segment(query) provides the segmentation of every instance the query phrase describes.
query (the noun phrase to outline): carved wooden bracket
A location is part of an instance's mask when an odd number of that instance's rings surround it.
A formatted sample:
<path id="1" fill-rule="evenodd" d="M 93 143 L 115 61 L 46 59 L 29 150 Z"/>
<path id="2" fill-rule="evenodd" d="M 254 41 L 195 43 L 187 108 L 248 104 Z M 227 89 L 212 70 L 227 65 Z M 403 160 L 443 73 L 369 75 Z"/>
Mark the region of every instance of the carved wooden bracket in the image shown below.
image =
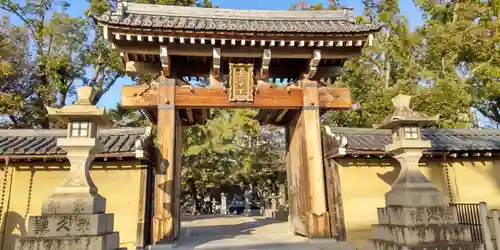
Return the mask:
<path id="1" fill-rule="evenodd" d="M 160 46 L 160 58 L 162 66 L 162 71 L 165 77 L 171 76 L 170 75 L 170 62 L 168 52 L 168 50 L 166 46 Z"/>
<path id="2" fill-rule="evenodd" d="M 253 64 L 236 64 L 230 63 L 229 68 L 230 68 L 229 77 L 229 85 L 230 89 L 229 102 L 254 102 L 254 92 L 253 94 L 254 86 L 254 80 L 253 76 L 254 66 Z"/>
<path id="3" fill-rule="evenodd" d="M 271 59 L 271 50 L 269 49 L 265 49 L 263 53 L 262 59 L 262 63 L 260 75 L 260 79 L 266 82 L 269 76 L 269 66 Z"/>
<path id="4" fill-rule="evenodd" d="M 309 70 L 308 75 L 309 79 L 313 79 L 317 72 L 317 67 L 321 59 L 321 51 L 319 50 L 315 50 L 313 53 L 313 57 L 310 61 L 309 66 Z"/>
<path id="5" fill-rule="evenodd" d="M 213 48 L 213 69 L 212 73 L 215 78 L 218 79 L 220 78 L 221 70 L 221 52 L 220 48 Z"/>

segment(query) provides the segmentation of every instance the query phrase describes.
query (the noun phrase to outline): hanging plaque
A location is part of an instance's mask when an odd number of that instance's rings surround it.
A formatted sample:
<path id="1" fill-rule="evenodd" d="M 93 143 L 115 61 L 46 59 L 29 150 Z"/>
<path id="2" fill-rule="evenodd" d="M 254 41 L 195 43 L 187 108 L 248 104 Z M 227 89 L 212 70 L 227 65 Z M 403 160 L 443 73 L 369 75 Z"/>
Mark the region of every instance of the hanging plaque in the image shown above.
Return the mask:
<path id="1" fill-rule="evenodd" d="M 230 89 L 229 102 L 254 102 L 253 95 L 254 86 L 253 69 L 253 64 L 236 64 L 230 63 L 229 66 L 230 70 L 229 75 L 229 83 Z"/>

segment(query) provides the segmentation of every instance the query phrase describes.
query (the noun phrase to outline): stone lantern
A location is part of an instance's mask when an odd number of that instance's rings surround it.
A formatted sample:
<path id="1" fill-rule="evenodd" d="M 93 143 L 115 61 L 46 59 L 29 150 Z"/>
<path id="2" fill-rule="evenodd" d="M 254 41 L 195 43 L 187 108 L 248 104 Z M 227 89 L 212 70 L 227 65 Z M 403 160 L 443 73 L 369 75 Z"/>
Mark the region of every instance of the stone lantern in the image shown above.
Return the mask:
<path id="1" fill-rule="evenodd" d="M 410 109 L 410 96 L 404 95 L 399 95 L 392 99 L 395 109 L 394 113 L 380 124 L 374 127 L 392 130 L 392 143 L 385 146 L 385 151 L 393 156 L 402 166 L 398 177 L 393 183 L 389 192 L 385 194 L 386 207 L 378 209 L 378 216 L 379 224 L 373 225 L 373 239 L 369 241 L 366 249 L 373 250 L 400 249 L 430 249 L 437 250 L 460 249 L 480 249 L 479 245 L 472 242 L 471 233 L 469 227 L 459 224 L 456 210 L 446 205 L 444 194 L 438 189 L 420 172 L 418 163 L 422 155 L 423 151 L 431 147 L 430 141 L 422 140 L 420 127 L 436 121 L 439 117 L 435 116 L 430 117 Z"/>
<path id="2" fill-rule="evenodd" d="M 386 205 L 399 205 L 404 206 L 408 205 L 417 206 L 445 206 L 445 201 L 444 196 L 419 170 L 418 163 L 423 153 L 423 151 L 431 147 L 430 141 L 422 140 L 420 127 L 437 121 L 438 116 L 429 117 L 424 114 L 414 111 L 410 107 L 411 96 L 405 95 L 399 95 L 392 99 L 395 110 L 392 115 L 387 118 L 380 124 L 375 126 L 376 128 L 392 130 L 392 143 L 385 146 L 385 151 L 390 154 L 400 163 L 401 167 L 400 174 L 391 186 L 391 191 L 386 194 Z"/>
<path id="3" fill-rule="evenodd" d="M 64 107 L 59 109 L 51 108 L 47 108 L 49 116 L 53 117 L 67 124 L 67 137 L 58 139 L 56 144 L 67 152 L 67 157 L 71 165 L 70 172 L 61 186 L 56 188 L 52 198 L 45 202 L 43 208 L 44 212 L 59 214 L 65 214 L 71 212 L 75 209 L 72 205 L 62 202 L 69 197 L 65 194 L 72 194 L 71 197 L 76 197 L 80 200 L 81 206 L 78 210 L 82 210 L 89 213 L 103 213 L 105 208 L 105 198 L 98 194 L 98 190 L 91 178 L 89 168 L 96 154 L 102 147 L 98 139 L 98 127 L 105 123 L 103 118 L 104 114 L 104 109 L 92 105 L 92 101 L 94 97 L 94 91 L 92 87 L 85 86 L 78 89 L 78 98 L 74 105 Z"/>
<path id="4" fill-rule="evenodd" d="M 117 232 L 113 232 L 114 214 L 105 213 L 106 199 L 98 194 L 98 190 L 90 175 L 90 166 L 101 146 L 98 139 L 98 127 L 103 124 L 104 109 L 100 109 L 92 104 L 94 90 L 90 87 L 85 86 L 78 89 L 78 98 L 74 105 L 64 107 L 59 109 L 47 108 L 49 115 L 58 119 L 68 125 L 67 137 L 57 139 L 57 145 L 66 151 L 66 156 L 70 164 L 70 169 L 68 174 L 61 185 L 55 188 L 55 192 L 43 202 L 42 215 L 30 217 L 26 236 L 17 240 L 15 249 L 26 250 L 54 250 L 85 249 L 108 250 L 119 248 L 119 236 Z"/>

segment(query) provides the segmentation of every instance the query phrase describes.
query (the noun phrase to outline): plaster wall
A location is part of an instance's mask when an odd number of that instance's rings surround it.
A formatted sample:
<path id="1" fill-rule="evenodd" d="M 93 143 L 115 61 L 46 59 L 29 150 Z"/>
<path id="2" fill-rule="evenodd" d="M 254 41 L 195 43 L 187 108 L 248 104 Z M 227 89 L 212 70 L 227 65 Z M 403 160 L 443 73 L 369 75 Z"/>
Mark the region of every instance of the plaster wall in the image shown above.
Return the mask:
<path id="1" fill-rule="evenodd" d="M 98 188 L 100 194 L 106 198 L 106 213 L 115 213 L 114 230 L 120 233 L 120 247 L 131 249 L 136 249 L 138 227 L 143 218 L 144 210 L 141 203 L 144 199 L 140 197 L 144 183 L 147 169 L 138 162 L 108 162 L 104 165 L 96 163 L 90 172 L 94 182 Z M 4 226 L 0 243 L 0 249 L 7 250 L 13 250 L 15 239 L 25 234 L 27 229 L 27 218 L 32 215 L 40 215 L 42 207 L 42 202 L 54 192 L 55 187 L 61 184 L 69 169 L 68 165 L 47 164 L 46 166 L 32 165 L 28 166 L 24 165 L 10 166 L 9 170 L 12 177 L 10 188 L 6 193 L 10 194 L 10 198 L 4 202 L 4 207 L 8 207 L 7 213 L 4 219 Z M 1 175 L 0 188 L 3 183 L 4 172 L 2 170 Z"/>
<path id="2" fill-rule="evenodd" d="M 335 162 L 341 166 L 339 168 L 344 216 L 347 234 L 347 241 L 353 244 L 359 249 L 366 249 L 366 241 L 372 237 L 372 230 L 371 225 L 378 223 L 377 208 L 385 206 L 385 193 L 390 190 L 390 186 L 399 173 L 400 166 L 398 162 L 392 159 L 340 158 Z M 457 203 L 478 203 L 482 201 L 487 202 L 490 209 L 500 209 L 500 169 L 500 159 L 480 159 L 475 162 L 468 158 L 451 161 L 438 160 L 434 158 L 430 160 L 422 160 L 420 164 L 422 173 L 434 183 L 445 194 L 447 201 Z"/>

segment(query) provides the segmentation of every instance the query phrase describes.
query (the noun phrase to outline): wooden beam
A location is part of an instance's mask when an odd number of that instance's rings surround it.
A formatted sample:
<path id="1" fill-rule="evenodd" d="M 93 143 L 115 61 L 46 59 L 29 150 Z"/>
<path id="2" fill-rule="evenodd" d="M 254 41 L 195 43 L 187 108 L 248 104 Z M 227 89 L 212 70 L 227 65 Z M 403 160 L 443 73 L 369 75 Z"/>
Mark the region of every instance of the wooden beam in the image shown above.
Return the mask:
<path id="1" fill-rule="evenodd" d="M 186 112 L 188 121 L 191 125 L 194 121 L 194 119 L 192 109 L 188 108 L 187 107 Z"/>
<path id="2" fill-rule="evenodd" d="M 276 123 L 280 123 L 285 115 L 286 115 L 289 110 L 290 109 L 283 109 L 277 117 L 275 121 Z"/>
<path id="3" fill-rule="evenodd" d="M 290 88 L 288 91 L 282 88 L 274 88 L 267 84 L 262 84 L 259 88 L 259 92 L 255 94 L 255 101 L 252 103 L 243 103 L 229 102 L 228 94 L 223 89 L 215 88 L 194 88 L 176 87 L 175 94 L 176 107 L 181 108 L 235 108 L 237 107 L 279 109 L 299 109 L 308 104 L 303 102 L 304 89 L 298 88 Z M 121 106 L 129 108 L 155 108 L 158 104 L 157 97 L 159 92 L 157 86 L 135 85 L 122 86 Z M 319 107 L 329 109 L 347 109 L 351 108 L 351 102 L 348 88 L 341 88 L 323 87 L 319 89 Z"/>
<path id="4" fill-rule="evenodd" d="M 234 108 L 238 107 L 257 108 L 301 108 L 302 102 L 302 90 L 293 90 L 289 92 L 283 89 L 272 88 L 268 85 L 261 85 L 259 92 L 255 94 L 254 101 L 253 103 L 239 102 L 229 102 L 229 94 L 224 92 L 222 89 L 206 88 L 195 88 L 194 92 L 186 91 L 177 91 L 176 96 L 176 105 L 179 107 L 204 108 Z"/>
<path id="5" fill-rule="evenodd" d="M 168 54 L 172 56 L 198 56 L 213 57 L 213 46 L 209 44 L 169 44 L 168 49 Z M 158 55 L 158 44 L 153 42 L 144 43 L 140 43 L 122 40 L 114 40 L 114 46 L 117 51 L 135 54 L 145 54 Z M 237 47 L 221 46 L 221 57 L 246 58 L 261 58 L 265 47 Z M 310 59 L 314 51 L 314 48 L 292 48 L 288 47 L 284 48 L 280 47 L 281 48 L 273 48 L 272 53 L 273 58 L 304 59 Z M 344 48 L 340 47 L 330 47 L 328 48 L 322 48 L 322 58 L 327 59 L 340 59 L 354 57 L 360 54 L 361 49 L 357 47 Z"/>
<path id="6" fill-rule="evenodd" d="M 329 109 L 346 110 L 352 108 L 352 103 L 350 95 L 350 92 L 348 88 L 321 87 L 319 90 L 319 106 L 322 108 Z"/>

